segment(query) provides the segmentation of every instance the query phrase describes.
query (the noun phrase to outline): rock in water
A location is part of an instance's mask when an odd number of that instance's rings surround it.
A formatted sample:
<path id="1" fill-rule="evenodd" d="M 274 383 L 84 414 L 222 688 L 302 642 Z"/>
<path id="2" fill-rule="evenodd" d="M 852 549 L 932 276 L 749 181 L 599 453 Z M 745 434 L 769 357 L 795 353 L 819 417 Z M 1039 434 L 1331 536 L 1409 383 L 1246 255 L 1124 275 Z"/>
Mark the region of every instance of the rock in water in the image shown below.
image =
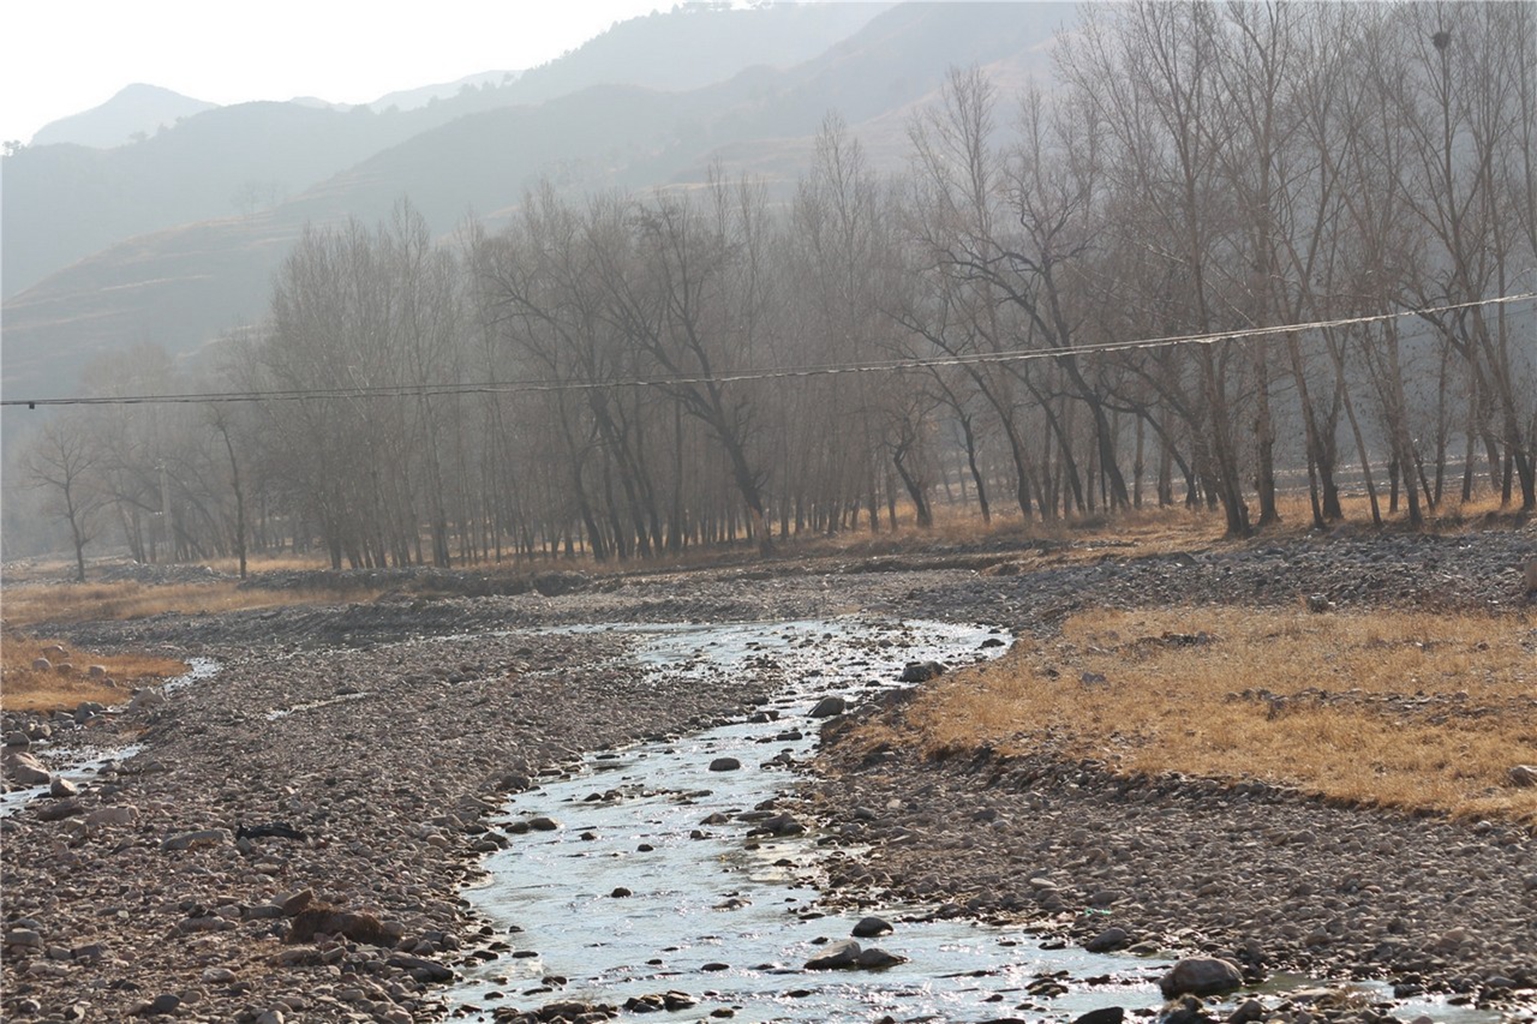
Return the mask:
<path id="1" fill-rule="evenodd" d="M 1085 950 L 1091 952 L 1107 952 L 1121 948 L 1129 944 L 1129 935 L 1123 930 L 1115 925 L 1104 930 L 1084 944 Z"/>
<path id="2" fill-rule="evenodd" d="M 1226 959 L 1196 957 L 1180 960 L 1159 982 L 1163 996 L 1168 1000 L 1187 993 L 1200 996 L 1224 992 L 1242 985 L 1242 976 L 1238 967 Z"/>
<path id="3" fill-rule="evenodd" d="M 1076 1018 L 1071 1024 L 1122 1024 L 1125 1018 L 1125 1009 L 1116 1005 L 1092 1010 Z"/>
<path id="4" fill-rule="evenodd" d="M 822 970 L 843 969 L 855 966 L 856 960 L 862 951 L 860 944 L 852 940 L 843 940 L 830 944 L 819 954 L 806 962 L 805 970 Z"/>
<path id="5" fill-rule="evenodd" d="M 843 713 L 846 708 L 846 701 L 841 697 L 833 695 L 822 698 L 813 708 L 810 713 L 810 717 L 832 717 Z"/>
<path id="6" fill-rule="evenodd" d="M 48 784 L 51 777 L 49 773 L 35 756 L 28 753 L 12 753 L 5 754 L 4 763 L 5 773 L 17 784 L 23 786 L 34 786 Z"/>
<path id="7" fill-rule="evenodd" d="M 942 675 L 946 670 L 946 666 L 939 662 L 930 660 L 931 661 L 916 661 L 907 663 L 899 679 L 900 682 L 909 683 L 919 683 L 927 681 Z"/>
<path id="8" fill-rule="evenodd" d="M 852 935 L 858 938 L 874 937 L 892 933 L 893 928 L 890 923 L 878 917 L 869 916 L 860 920 L 853 928 Z"/>
<path id="9" fill-rule="evenodd" d="M 854 959 L 854 966 L 861 969 L 870 970 L 878 970 L 899 964 L 908 962 L 908 958 L 878 948 L 874 947 L 862 950 Z"/>
<path id="10" fill-rule="evenodd" d="M 713 759 L 709 764 L 708 770 L 712 772 L 721 772 L 737 770 L 741 768 L 741 762 L 736 757 L 724 756 Z"/>

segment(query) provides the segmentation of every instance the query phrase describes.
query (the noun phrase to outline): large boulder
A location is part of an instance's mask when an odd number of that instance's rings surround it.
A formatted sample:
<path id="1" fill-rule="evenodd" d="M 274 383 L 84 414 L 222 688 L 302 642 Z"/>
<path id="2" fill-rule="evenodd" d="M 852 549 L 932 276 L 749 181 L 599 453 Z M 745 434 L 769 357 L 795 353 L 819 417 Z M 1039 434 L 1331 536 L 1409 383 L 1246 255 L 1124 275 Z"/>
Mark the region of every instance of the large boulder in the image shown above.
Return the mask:
<path id="1" fill-rule="evenodd" d="M 873 916 L 868 916 L 861 919 L 853 928 L 852 935 L 857 938 L 866 938 L 875 937 L 892 933 L 893 927 L 889 922 L 881 918 Z"/>
<path id="2" fill-rule="evenodd" d="M 26 752 L 10 751 L 3 756 L 4 773 L 18 785 L 31 787 L 48 784 L 51 778 L 50 774 L 35 755 Z"/>
<path id="3" fill-rule="evenodd" d="M 810 717 L 831 717 L 842 714 L 846 709 L 846 701 L 842 697 L 835 695 L 830 695 L 821 699 L 810 712 Z"/>
<path id="4" fill-rule="evenodd" d="M 918 683 L 925 682 L 938 677 L 947 671 L 946 666 L 939 662 L 930 660 L 908 662 L 901 675 L 899 681 L 905 683 Z"/>
<path id="5" fill-rule="evenodd" d="M 862 950 L 860 944 L 852 940 L 844 940 L 830 943 L 817 955 L 808 960 L 805 964 L 806 970 L 828 970 L 853 968 Z"/>
<path id="6" fill-rule="evenodd" d="M 1228 991 L 1240 986 L 1243 980 L 1239 967 L 1229 960 L 1216 958 L 1195 957 L 1180 960 L 1160 980 L 1159 984 L 1164 998 L 1171 999 L 1186 994 L 1204 996 Z"/>

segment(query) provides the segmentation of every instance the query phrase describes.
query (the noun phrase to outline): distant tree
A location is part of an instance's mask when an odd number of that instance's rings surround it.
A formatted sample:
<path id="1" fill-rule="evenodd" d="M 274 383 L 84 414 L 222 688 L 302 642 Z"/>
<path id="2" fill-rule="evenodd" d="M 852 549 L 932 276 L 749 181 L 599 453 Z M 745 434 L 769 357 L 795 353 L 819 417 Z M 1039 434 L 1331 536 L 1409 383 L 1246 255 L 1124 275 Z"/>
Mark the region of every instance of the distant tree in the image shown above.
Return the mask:
<path id="1" fill-rule="evenodd" d="M 61 418 L 49 422 L 42 428 L 25 460 L 25 469 L 34 486 L 49 489 L 49 505 L 55 517 L 69 524 L 77 565 L 77 580 L 85 582 L 83 547 L 94 538 L 94 515 L 103 505 L 103 496 L 96 484 L 95 473 L 99 459 L 90 434 L 81 419 Z"/>

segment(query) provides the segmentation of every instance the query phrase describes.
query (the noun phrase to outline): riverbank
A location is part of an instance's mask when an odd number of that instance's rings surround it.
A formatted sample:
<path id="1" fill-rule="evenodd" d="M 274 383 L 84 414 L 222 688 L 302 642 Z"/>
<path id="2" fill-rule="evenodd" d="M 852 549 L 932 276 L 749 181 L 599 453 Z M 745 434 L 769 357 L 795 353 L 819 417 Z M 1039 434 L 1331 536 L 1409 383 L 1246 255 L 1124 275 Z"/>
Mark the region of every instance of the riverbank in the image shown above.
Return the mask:
<path id="1" fill-rule="evenodd" d="M 726 716 L 741 716 L 758 689 L 750 678 L 722 691 L 647 679 L 624 670 L 624 643 L 602 633 L 435 638 L 360 649 L 226 654 L 216 677 L 122 716 L 116 726 L 144 750 L 103 773 L 78 796 L 45 798 L 4 822 L 6 955 L 3 1009 L 6 1020 L 124 1020 L 165 1010 L 183 1020 L 426 1020 L 441 1011 L 434 984 L 457 960 L 491 941 L 464 912 L 459 891 L 478 876 L 478 859 L 507 840 L 482 822 L 506 795 L 579 759 L 580 752 L 698 728 Z M 357 915 L 340 942 L 290 942 L 297 901 Z"/>
<path id="2" fill-rule="evenodd" d="M 1520 567 L 1534 552 L 1529 530 L 1449 537 L 1346 538 L 1159 554 L 1038 550 L 946 551 L 609 576 L 563 573 L 511 594 L 470 573 L 432 576 L 430 593 L 408 571 L 370 602 L 38 626 L 38 631 L 86 647 L 217 657 L 220 673 L 170 700 L 109 717 L 79 733 L 141 743 L 145 749 L 73 795 L 45 798 L 4 822 L 6 960 L 0 1010 L 14 1020 L 117 1020 L 162 1009 L 181 1020 L 430 1020 L 442 1014 L 438 973 L 495 942 L 459 903 L 483 856 L 509 840 L 488 823 L 503 797 L 591 751 L 749 716 L 775 680 L 770 669 L 703 686 L 678 674 L 642 680 L 626 663 L 626 640 L 606 631 L 546 631 L 546 627 L 620 622 L 765 621 L 849 613 L 992 624 L 1047 637 L 1077 608 L 1185 603 L 1281 607 L 1315 594 L 1341 607 L 1479 608 L 1506 615 L 1522 601 Z M 1384 817 L 1284 795 L 1163 779 L 1129 783 L 1089 766 L 1025 759 L 922 760 L 896 749 L 867 764 L 865 749 L 831 743 L 821 809 L 835 834 L 874 845 L 879 857 L 846 857 L 832 877 L 833 895 L 910 894 L 982 914 L 1025 916 L 1076 942 L 1113 921 L 1134 942 L 1245 953 L 1268 969 L 1311 965 L 1352 973 L 1359 962 L 1403 982 L 1488 999 L 1531 980 L 1537 901 L 1531 836 L 1512 827 Z M 320 922 L 357 932 L 339 943 L 285 942 L 303 900 L 355 915 Z"/>

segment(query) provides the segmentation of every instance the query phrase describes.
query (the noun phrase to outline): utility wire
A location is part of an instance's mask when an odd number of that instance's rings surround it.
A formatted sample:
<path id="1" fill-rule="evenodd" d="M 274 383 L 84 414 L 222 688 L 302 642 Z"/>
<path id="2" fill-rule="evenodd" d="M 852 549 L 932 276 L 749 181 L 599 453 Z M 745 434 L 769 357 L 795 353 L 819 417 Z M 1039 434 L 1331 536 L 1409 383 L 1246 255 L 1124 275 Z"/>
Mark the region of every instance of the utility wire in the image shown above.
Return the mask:
<path id="1" fill-rule="evenodd" d="M 235 403 L 240 402 L 537 393 L 631 387 L 673 388 L 704 384 L 785 379 L 1061 359 L 1088 354 L 1125 352 L 1250 340 L 1271 335 L 1375 323 L 1411 316 L 1425 317 L 1490 305 L 1507 304 L 1537 298 L 1537 293 L 1527 293 L 1379 314 L 1210 333 L 1179 335 L 1041 349 L 1015 350 L 787 368 L 752 369 L 708 376 L 637 377 L 600 381 L 531 380 L 276 389 L 255 391 L 116 396 L 91 396 L 0 400 L 0 406 L 47 406 Z"/>

